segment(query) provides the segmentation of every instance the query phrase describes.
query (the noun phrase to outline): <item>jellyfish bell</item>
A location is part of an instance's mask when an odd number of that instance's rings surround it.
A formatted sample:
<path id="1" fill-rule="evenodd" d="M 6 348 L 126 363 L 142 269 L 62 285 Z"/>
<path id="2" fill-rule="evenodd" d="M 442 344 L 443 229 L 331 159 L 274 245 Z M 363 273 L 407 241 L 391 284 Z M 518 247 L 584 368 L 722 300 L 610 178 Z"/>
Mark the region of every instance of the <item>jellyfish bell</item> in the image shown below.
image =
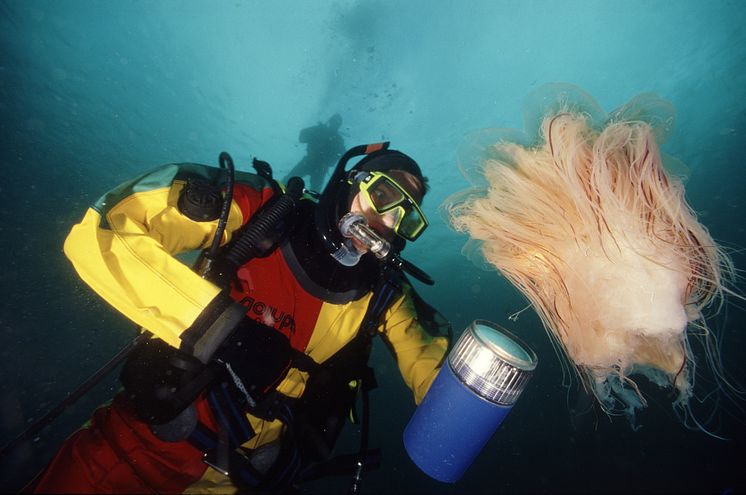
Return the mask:
<path id="1" fill-rule="evenodd" d="M 591 95 L 578 86 L 561 82 L 542 85 L 528 94 L 525 98 L 522 105 L 523 121 L 524 128 L 522 133 L 525 137 L 523 143 L 536 143 L 541 140 L 542 124 L 547 115 L 555 115 L 563 113 L 572 113 L 584 116 L 589 125 L 593 127 L 600 127 L 605 123 L 609 116 Z M 618 110 L 624 110 L 623 106 Z"/>
<path id="2" fill-rule="evenodd" d="M 502 147 L 496 144 L 501 143 L 523 143 L 526 139 L 524 133 L 515 129 L 480 129 L 471 132 L 459 148 L 457 154 L 457 162 L 460 172 L 472 186 L 485 188 L 488 184 L 485 175 L 485 165 L 493 161 L 509 160 L 511 156 L 504 153 Z"/>
<path id="3" fill-rule="evenodd" d="M 472 247 L 476 241 L 485 260 L 513 283 L 534 306 L 548 332 L 575 367 L 583 381 L 608 414 L 625 414 L 634 426 L 636 412 L 648 404 L 634 379 L 641 374 L 653 383 L 677 391 L 673 405 L 686 410 L 691 395 L 695 361 L 688 341 L 695 330 L 712 339 L 702 311 L 721 296 L 728 278 L 734 273 L 730 259 L 710 236 L 686 202 L 681 175 L 683 168 L 674 160 L 665 161 L 657 145 L 670 134 L 673 127 L 673 106 L 651 94 L 642 95 L 606 116 L 586 92 L 575 93 L 569 85 L 553 85 L 528 99 L 543 108 L 527 114 L 526 125 L 538 125 L 540 129 L 525 132 L 538 137 L 531 146 L 509 138 L 487 143 L 483 132 L 475 143 L 485 151 L 480 155 L 473 145 L 461 159 L 478 161 L 460 167 L 481 177 L 467 177 L 475 187 L 449 197 L 443 205 L 453 228 L 470 234 Z M 720 366 L 716 354 L 707 355 L 712 366 Z M 550 92 L 557 91 L 559 104 L 551 104 Z M 667 172 L 665 162 L 677 166 L 678 173 Z M 500 130 L 494 137 L 511 135 Z"/>

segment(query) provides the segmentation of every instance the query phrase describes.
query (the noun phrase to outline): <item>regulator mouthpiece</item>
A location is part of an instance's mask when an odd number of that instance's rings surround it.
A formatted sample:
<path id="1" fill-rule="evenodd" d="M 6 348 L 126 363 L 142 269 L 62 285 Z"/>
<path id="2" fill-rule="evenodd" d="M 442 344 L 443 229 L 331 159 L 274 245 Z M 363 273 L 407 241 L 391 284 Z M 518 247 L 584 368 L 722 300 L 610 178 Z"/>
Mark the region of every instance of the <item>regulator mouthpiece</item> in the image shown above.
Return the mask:
<path id="1" fill-rule="evenodd" d="M 389 253 L 391 249 L 390 243 L 381 237 L 373 230 L 368 226 L 364 216 L 357 213 L 349 212 L 339 220 L 339 229 L 343 236 L 349 239 L 353 238 L 364 244 L 374 255 L 380 259 L 385 258 Z"/>
<path id="2" fill-rule="evenodd" d="M 360 253 L 353 244 L 350 239 L 346 239 L 344 243 L 340 246 L 338 250 L 330 254 L 334 259 L 341 264 L 348 267 L 355 266 L 359 261 L 363 253 Z"/>

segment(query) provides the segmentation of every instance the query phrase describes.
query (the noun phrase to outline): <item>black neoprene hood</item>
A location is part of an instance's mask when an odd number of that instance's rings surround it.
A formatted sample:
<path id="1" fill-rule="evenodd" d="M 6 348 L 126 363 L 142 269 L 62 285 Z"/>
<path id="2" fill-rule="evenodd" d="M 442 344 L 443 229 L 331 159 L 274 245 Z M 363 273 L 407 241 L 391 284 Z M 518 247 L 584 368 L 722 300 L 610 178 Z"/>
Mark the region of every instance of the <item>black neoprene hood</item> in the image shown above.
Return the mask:
<path id="1" fill-rule="evenodd" d="M 422 186 L 424 196 L 424 189 L 425 181 L 421 170 L 417 162 L 407 155 L 395 150 L 382 150 L 373 153 L 360 160 L 353 168 L 353 170 L 369 171 L 376 171 L 399 170 L 410 173 L 416 177 Z"/>

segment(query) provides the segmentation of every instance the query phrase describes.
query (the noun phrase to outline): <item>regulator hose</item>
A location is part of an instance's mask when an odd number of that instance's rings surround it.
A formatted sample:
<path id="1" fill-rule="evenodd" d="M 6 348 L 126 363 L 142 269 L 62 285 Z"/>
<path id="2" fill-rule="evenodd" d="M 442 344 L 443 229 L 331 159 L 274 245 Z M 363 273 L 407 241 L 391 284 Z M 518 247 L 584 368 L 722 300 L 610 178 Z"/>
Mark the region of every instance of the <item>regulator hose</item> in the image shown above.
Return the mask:
<path id="1" fill-rule="evenodd" d="M 226 227 L 232 201 L 235 178 L 235 170 L 234 163 L 231 156 L 224 151 L 219 154 L 219 164 L 221 168 L 227 168 L 229 173 L 227 178 L 226 191 L 219 218 L 219 222 L 209 253 L 209 257 L 214 260 L 217 255 L 219 247 Z"/>
<path id="2" fill-rule="evenodd" d="M 293 214 L 304 189 L 304 181 L 298 177 L 294 177 L 289 180 L 286 193 L 274 197 L 252 216 L 250 220 L 234 237 L 231 243 L 220 253 L 213 256 L 211 252 L 204 256 L 201 270 L 199 270 L 203 277 L 220 287 L 227 288 L 235 278 L 238 268 L 254 258 L 268 255 L 281 240 L 284 233 L 289 230 L 284 222 Z"/>
<path id="3" fill-rule="evenodd" d="M 297 203 L 303 191 L 304 183 L 300 177 L 294 177 L 289 180 L 286 194 L 281 195 L 270 205 L 256 214 L 245 230 L 240 233 L 235 243 L 230 246 L 224 255 L 225 260 L 236 268 L 240 267 L 254 257 L 258 257 L 270 250 L 277 239 L 271 235 L 278 227 L 282 221 L 288 217 L 295 209 Z"/>

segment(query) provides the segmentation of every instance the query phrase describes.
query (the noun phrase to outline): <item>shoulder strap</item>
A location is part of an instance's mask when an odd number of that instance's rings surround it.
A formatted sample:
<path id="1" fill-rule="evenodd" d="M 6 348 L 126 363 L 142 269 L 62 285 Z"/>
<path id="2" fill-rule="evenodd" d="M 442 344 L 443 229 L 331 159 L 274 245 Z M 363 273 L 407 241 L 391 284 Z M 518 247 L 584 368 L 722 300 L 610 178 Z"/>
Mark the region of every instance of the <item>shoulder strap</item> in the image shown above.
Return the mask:
<path id="1" fill-rule="evenodd" d="M 381 276 L 373 291 L 373 294 L 358 335 L 363 334 L 371 338 L 376 335 L 376 329 L 380 323 L 386 311 L 392 303 L 397 294 L 401 293 L 402 285 L 398 272 L 388 266 L 384 266 Z"/>

